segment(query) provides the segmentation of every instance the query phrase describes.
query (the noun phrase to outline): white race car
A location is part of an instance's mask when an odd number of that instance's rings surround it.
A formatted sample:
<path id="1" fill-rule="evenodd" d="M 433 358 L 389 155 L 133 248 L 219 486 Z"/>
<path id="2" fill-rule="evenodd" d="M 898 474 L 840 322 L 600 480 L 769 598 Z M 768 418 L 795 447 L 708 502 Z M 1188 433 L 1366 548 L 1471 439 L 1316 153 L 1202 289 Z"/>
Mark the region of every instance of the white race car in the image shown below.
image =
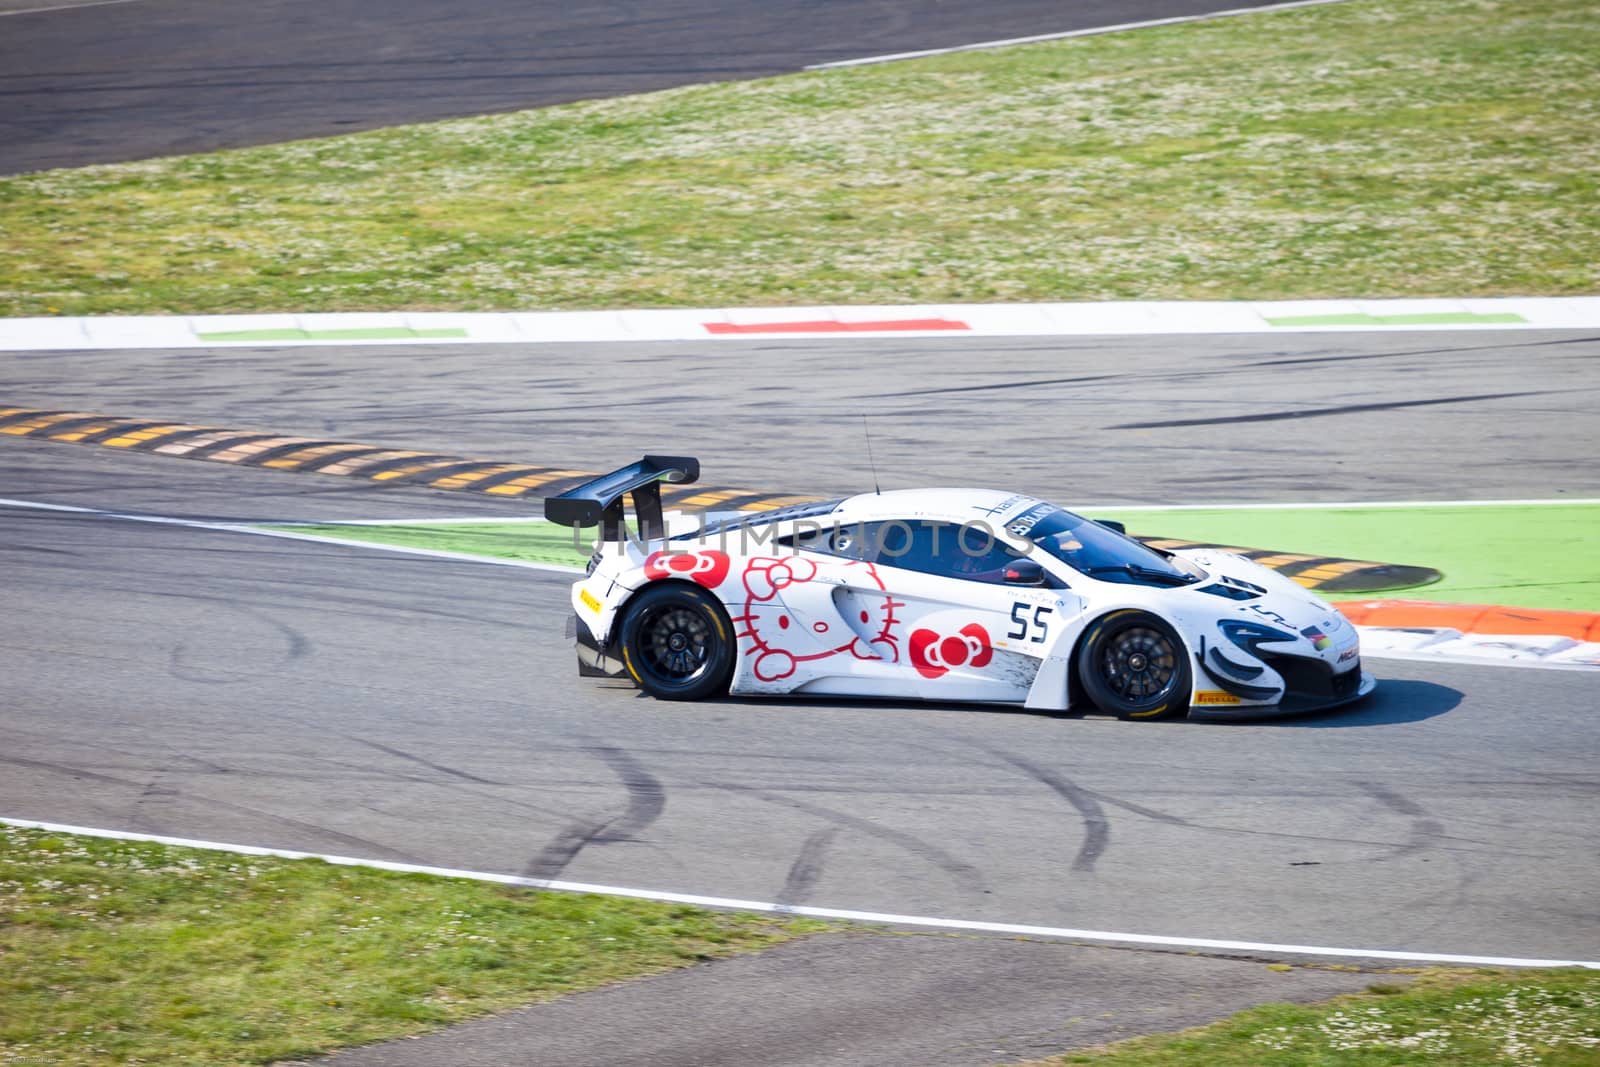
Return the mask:
<path id="1" fill-rule="evenodd" d="M 1334 608 L 1275 571 L 1213 548 L 1162 552 L 1124 535 L 1117 523 L 1097 522 L 1025 494 L 954 488 L 876 492 L 762 512 L 666 516 L 661 507 L 660 482 L 694 482 L 700 467 L 693 458 L 650 456 L 545 502 L 548 520 L 576 527 L 599 526 L 603 537 L 572 594 L 581 674 L 628 677 L 658 699 L 693 700 L 722 695 L 814 695 L 1017 704 L 1043 711 L 1093 707 L 1126 719 L 1252 717 L 1326 709 L 1370 694 L 1376 683 L 1360 666 L 1358 633 Z M 626 529 L 623 496 L 632 495 L 638 530 Z"/>

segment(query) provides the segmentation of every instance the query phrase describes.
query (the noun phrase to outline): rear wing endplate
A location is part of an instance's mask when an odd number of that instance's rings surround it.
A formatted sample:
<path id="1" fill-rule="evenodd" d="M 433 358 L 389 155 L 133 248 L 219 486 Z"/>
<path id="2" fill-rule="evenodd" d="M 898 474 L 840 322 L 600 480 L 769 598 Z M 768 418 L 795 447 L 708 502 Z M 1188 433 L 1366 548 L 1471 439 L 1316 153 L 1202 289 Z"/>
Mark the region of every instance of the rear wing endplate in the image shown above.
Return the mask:
<path id="1" fill-rule="evenodd" d="M 602 526 L 602 541 L 618 541 L 622 537 L 624 518 L 624 496 L 631 493 L 642 539 L 663 538 L 666 531 L 659 483 L 693 483 L 699 478 L 698 458 L 646 455 L 638 462 L 603 475 L 554 497 L 545 498 L 544 509 L 546 519 L 562 525 L 576 527 Z"/>

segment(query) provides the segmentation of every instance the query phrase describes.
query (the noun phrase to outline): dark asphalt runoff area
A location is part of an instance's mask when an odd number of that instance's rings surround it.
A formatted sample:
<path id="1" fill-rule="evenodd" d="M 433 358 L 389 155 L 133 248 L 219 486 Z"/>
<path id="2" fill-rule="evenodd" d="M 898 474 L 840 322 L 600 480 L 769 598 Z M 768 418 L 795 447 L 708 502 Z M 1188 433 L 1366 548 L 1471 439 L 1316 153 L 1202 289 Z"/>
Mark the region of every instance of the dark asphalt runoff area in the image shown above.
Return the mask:
<path id="1" fill-rule="evenodd" d="M 142 159 L 326 136 L 394 125 L 532 108 L 579 100 L 794 72 L 817 63 L 1249 7 L 1263 0 L 1022 0 L 973 4 L 934 0 L 793 0 L 777 4 L 740 0 L 684 0 L 670 4 L 584 0 L 387 0 L 250 0 L 136 0 L 82 5 L 58 0 L 0 0 L 0 174 Z"/>
<path id="2" fill-rule="evenodd" d="M 1371 660 L 1381 689 L 1354 709 L 1271 724 L 1134 723 L 961 706 L 787 701 L 660 705 L 619 684 L 579 680 L 564 631 L 568 576 L 96 517 L 0 508 L 0 557 L 9 596 L 0 632 L 0 815 L 674 892 L 957 919 L 1361 949 L 1600 959 L 1595 806 L 1600 729 L 1590 676 L 1581 672 Z M 1585 442 L 1596 439 L 1595 337 L 1520 332 L 1128 338 L 323 348 L 10 354 L 0 359 L 0 394 L 9 404 L 167 417 L 602 469 L 655 450 L 698 454 L 718 482 L 821 492 L 865 485 L 859 413 L 870 409 L 884 486 L 962 482 L 1030 490 L 1070 503 L 1600 496 Z M 1255 961 L 1003 938 L 878 932 L 825 938 L 566 1000 L 349 1062 L 552 1063 L 538 1054 L 598 1019 L 594 1063 L 998 1064 L 1220 1016 L 1259 1000 L 1310 998 L 1380 979 L 1301 966 L 1280 974 Z M 272 520 L 527 514 L 529 504 L 18 439 L 0 439 L 0 497 L 189 517 Z"/>

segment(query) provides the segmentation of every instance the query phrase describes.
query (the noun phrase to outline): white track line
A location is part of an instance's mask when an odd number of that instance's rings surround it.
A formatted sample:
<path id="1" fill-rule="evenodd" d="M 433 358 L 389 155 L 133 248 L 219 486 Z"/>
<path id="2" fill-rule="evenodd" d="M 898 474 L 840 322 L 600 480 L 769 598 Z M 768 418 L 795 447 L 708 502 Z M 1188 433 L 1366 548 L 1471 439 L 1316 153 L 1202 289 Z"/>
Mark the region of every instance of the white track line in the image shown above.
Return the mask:
<path id="1" fill-rule="evenodd" d="M 1600 504 L 1600 497 L 1565 498 L 1465 500 L 1360 501 L 1286 503 L 1198 504 L 1162 505 L 1130 505 L 1111 503 L 1073 506 L 1073 510 L 1080 512 L 1095 510 L 1138 512 L 1187 511 L 1254 511 L 1405 508 L 1410 509 L 1490 507 L 1539 507 Z"/>
<path id="2" fill-rule="evenodd" d="M 1016 38 L 975 43 L 945 48 L 873 56 L 811 65 L 803 69 L 810 71 L 821 71 L 892 62 L 934 56 L 1121 32 L 1138 29 L 1332 4 L 1344 0 L 1294 0 L 1289 2 L 1252 8 L 1233 9 L 1192 16 L 1180 16 Z"/>
<path id="3" fill-rule="evenodd" d="M 87 507 L 51 504 L 0 497 L 0 507 L 80 514 L 110 519 L 285 539 L 340 546 L 346 548 L 363 548 L 386 552 L 463 562 L 569 574 L 583 572 L 581 567 L 388 544 L 231 523 L 220 523 L 132 513 L 122 513 Z"/>
<path id="4" fill-rule="evenodd" d="M 118 840 L 140 841 L 222 852 L 293 859 L 319 859 L 331 864 L 470 880 L 555 891 L 587 893 L 736 910 L 831 919 L 1124 944 L 1262 954 L 1344 958 L 1476 966 L 1530 967 L 1580 967 L 1600 970 L 1600 961 L 1508 957 L 1301 945 L 1188 937 L 1174 937 L 1025 924 L 1003 923 L 806 906 L 526 877 L 245 845 L 230 844 L 0 817 L 1 825 Z"/>
<path id="5" fill-rule="evenodd" d="M 0 11 L 0 17 L 60 11 L 64 11 L 137 2 L 142 0 L 84 0 L 84 2 L 66 2 L 19 10 Z"/>
<path id="6" fill-rule="evenodd" d="M 450 517 L 410 517 L 358 520 L 278 520 L 264 521 L 255 525 L 267 527 L 286 526 L 345 526 L 360 527 L 450 525 L 481 525 L 543 523 L 549 522 L 542 516 L 485 516 L 481 515 Z"/>

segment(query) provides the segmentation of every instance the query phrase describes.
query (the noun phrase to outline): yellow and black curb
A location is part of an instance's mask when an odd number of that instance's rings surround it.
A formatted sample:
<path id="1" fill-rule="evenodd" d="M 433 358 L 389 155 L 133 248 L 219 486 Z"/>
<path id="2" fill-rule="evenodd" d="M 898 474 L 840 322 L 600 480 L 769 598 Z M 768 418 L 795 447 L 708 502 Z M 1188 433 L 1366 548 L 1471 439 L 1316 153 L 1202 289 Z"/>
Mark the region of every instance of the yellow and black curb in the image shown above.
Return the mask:
<path id="1" fill-rule="evenodd" d="M 1193 548 L 1211 548 L 1248 558 L 1261 565 L 1277 571 L 1303 587 L 1325 593 L 1366 593 L 1408 588 L 1438 581 L 1443 577 L 1440 572 L 1431 568 L 1283 552 L 1143 535 L 1138 539 L 1153 547 L 1164 549 Z"/>
<path id="2" fill-rule="evenodd" d="M 593 472 L 469 458 L 350 442 L 70 411 L 0 407 L 0 435 L 93 445 L 150 454 L 226 463 L 250 467 L 361 478 L 387 484 L 478 493 L 513 499 L 557 495 L 598 476 Z M 1163 538 L 1140 538 L 1158 548 L 1213 547 L 1242 555 L 1285 574 L 1304 587 L 1326 592 L 1379 592 L 1438 581 L 1439 573 L 1426 568 L 1217 545 Z M 716 486 L 662 486 L 662 502 L 673 509 L 761 511 L 820 499 L 812 495 L 788 495 Z"/>
<path id="3" fill-rule="evenodd" d="M 0 407 L 0 435 L 95 445 L 144 453 L 270 469 L 355 477 L 391 484 L 480 493 L 511 498 L 552 496 L 596 477 L 593 472 L 470 458 L 359 443 L 70 411 Z M 710 486 L 663 487 L 663 500 L 675 508 L 764 510 L 817 498 Z"/>

